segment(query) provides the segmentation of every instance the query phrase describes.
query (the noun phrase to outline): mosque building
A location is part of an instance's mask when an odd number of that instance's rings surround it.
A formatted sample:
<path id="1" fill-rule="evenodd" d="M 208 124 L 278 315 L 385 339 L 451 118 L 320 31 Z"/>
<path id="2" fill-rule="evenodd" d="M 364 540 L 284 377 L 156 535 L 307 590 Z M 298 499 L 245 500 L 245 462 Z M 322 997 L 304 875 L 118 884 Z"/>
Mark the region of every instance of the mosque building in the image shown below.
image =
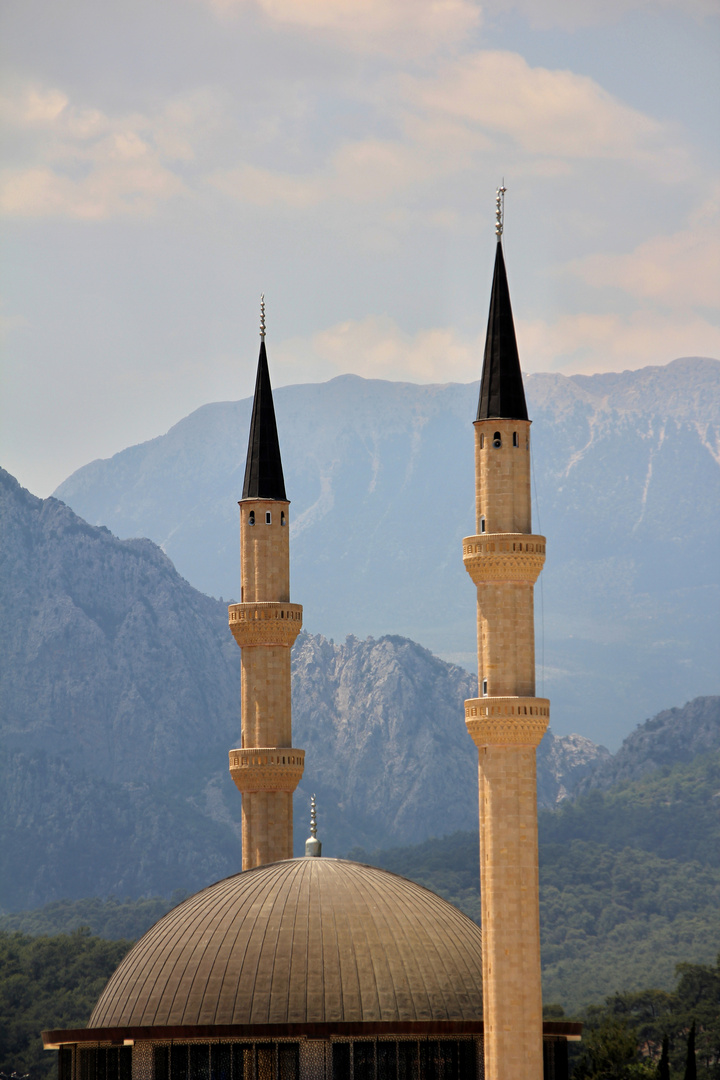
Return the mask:
<path id="1" fill-rule="evenodd" d="M 463 540 L 464 563 L 477 587 L 479 697 L 466 702 L 466 722 L 479 754 L 482 928 L 431 891 L 387 871 L 321 855 L 314 813 L 305 858 L 292 859 L 293 793 L 304 771 L 304 752 L 291 744 L 290 650 L 302 626 L 302 607 L 289 601 L 290 504 L 286 495 L 267 359 L 263 307 L 260 352 L 240 513 L 241 602 L 229 607 L 229 626 L 241 650 L 242 708 L 240 746 L 229 751 L 230 773 L 242 796 L 242 872 L 209 886 L 166 914 L 131 949 L 103 990 L 85 1029 L 43 1031 L 45 1047 L 59 1050 L 59 1080 L 541 1080 L 567 1080 L 567 1040 L 580 1037 L 580 1024 L 541 1021 L 535 750 L 549 721 L 549 702 L 534 695 L 533 586 L 544 562 L 545 539 L 531 532 L 529 427 L 502 249 L 502 188 L 498 194 L 497 247 L 478 413 L 475 423 L 476 534 Z"/>

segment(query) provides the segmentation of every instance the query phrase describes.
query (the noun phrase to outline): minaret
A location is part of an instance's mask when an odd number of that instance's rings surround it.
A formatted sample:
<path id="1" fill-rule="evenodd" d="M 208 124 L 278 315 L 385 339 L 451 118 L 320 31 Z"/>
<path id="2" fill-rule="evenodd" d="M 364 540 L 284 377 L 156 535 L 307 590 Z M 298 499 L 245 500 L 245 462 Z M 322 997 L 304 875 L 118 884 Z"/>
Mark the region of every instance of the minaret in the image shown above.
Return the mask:
<path id="1" fill-rule="evenodd" d="M 485 1080 L 542 1080 L 543 1073 L 536 784 L 536 749 L 549 722 L 549 700 L 535 696 L 533 587 L 545 560 L 545 538 L 531 533 L 530 432 L 501 241 L 504 186 L 497 191 L 497 245 L 478 411 L 475 423 L 476 535 L 463 539 L 464 564 L 477 587 L 478 669 L 480 697 L 465 702 L 466 725 L 479 751 L 479 801 L 485 1062 Z"/>
<path id="2" fill-rule="evenodd" d="M 264 296 L 261 300 L 261 340 L 242 498 L 240 505 L 241 603 L 229 606 L 229 625 L 241 651 L 241 748 L 229 751 L 231 777 L 242 794 L 242 870 L 293 857 L 293 823 L 292 796 L 304 770 L 304 751 L 292 748 L 291 719 L 291 648 L 302 626 L 302 606 L 289 603 L 289 502 L 286 496 L 265 344 Z"/>

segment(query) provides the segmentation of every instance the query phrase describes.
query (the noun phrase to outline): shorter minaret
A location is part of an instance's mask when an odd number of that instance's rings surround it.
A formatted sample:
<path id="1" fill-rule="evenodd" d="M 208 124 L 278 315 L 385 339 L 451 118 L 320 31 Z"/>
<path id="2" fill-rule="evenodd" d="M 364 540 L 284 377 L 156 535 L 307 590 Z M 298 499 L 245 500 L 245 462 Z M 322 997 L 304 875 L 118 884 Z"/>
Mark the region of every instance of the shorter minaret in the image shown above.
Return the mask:
<path id="1" fill-rule="evenodd" d="M 536 775 L 536 749 L 549 722 L 549 701 L 535 696 L 533 587 L 545 560 L 545 537 L 532 533 L 530 478 L 530 422 L 527 412 L 501 240 L 504 187 L 499 188 L 496 201 L 496 253 L 479 401 L 475 427 L 476 535 L 463 539 L 464 564 L 477 588 L 478 679 L 481 697 L 465 702 L 466 724 L 479 752 L 479 802 L 485 1080 L 543 1080 Z"/>
<path id="2" fill-rule="evenodd" d="M 241 650 L 241 747 L 229 751 L 231 777 L 242 794 L 242 870 L 293 857 L 293 795 L 304 769 L 304 751 L 292 747 L 291 716 L 291 648 L 302 626 L 302 606 L 289 603 L 289 502 L 286 495 L 265 343 L 265 304 L 262 296 L 259 357 L 242 498 L 240 502 L 241 603 L 229 606 L 229 626 Z"/>

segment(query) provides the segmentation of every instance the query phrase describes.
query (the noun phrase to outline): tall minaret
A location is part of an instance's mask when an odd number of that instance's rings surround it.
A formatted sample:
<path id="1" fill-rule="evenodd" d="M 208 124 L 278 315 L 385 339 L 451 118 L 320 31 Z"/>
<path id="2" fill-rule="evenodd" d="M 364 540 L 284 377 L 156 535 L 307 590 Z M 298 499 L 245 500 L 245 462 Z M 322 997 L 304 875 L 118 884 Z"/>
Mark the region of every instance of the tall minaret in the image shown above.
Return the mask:
<path id="1" fill-rule="evenodd" d="M 536 749 L 549 722 L 549 700 L 535 697 L 533 587 L 545 560 L 545 538 L 531 533 L 530 432 L 501 241 L 504 187 L 497 192 L 497 245 L 478 411 L 475 423 L 476 535 L 463 539 L 464 564 L 477 587 L 478 678 L 481 697 L 465 702 L 467 727 L 479 751 L 479 801 L 485 1062 L 485 1080 L 542 1080 L 543 1073 L 536 784 Z"/>
<path id="2" fill-rule="evenodd" d="M 229 626 L 241 650 L 241 747 L 229 752 L 231 777 L 242 794 L 242 870 L 293 857 L 293 793 L 304 771 L 304 751 L 292 748 L 291 719 L 291 648 L 302 626 L 302 606 L 289 603 L 289 502 L 286 495 L 265 345 L 264 297 L 261 301 L 261 340 L 242 498 L 240 502 L 241 603 L 229 606 Z"/>

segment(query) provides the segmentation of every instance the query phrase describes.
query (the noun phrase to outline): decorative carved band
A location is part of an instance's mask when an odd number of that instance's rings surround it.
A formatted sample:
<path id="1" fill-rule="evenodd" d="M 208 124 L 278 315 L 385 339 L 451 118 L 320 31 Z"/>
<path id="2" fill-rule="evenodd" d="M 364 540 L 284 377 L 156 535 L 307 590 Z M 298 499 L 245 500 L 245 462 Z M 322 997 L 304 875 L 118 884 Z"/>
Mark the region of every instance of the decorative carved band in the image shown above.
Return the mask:
<path id="1" fill-rule="evenodd" d="M 463 538 L 463 559 L 466 569 L 476 584 L 492 581 L 519 581 L 535 583 L 544 564 L 546 543 L 545 536 L 515 533 L 487 533 Z"/>
<path id="2" fill-rule="evenodd" d="M 279 791 L 294 792 L 303 774 L 305 751 L 292 748 L 270 748 L 236 749 L 229 751 L 229 765 L 232 778 L 240 792 L 267 791 Z"/>
<path id="3" fill-rule="evenodd" d="M 549 723 L 550 700 L 528 697 L 485 697 L 465 700 L 466 725 L 471 736 L 478 747 L 490 745 L 538 745 Z"/>
<path id="4" fill-rule="evenodd" d="M 251 645 L 275 645 L 291 647 L 295 641 L 302 627 L 302 605 L 279 602 L 256 602 L 230 605 L 228 609 L 229 625 L 237 644 L 241 647 Z"/>

